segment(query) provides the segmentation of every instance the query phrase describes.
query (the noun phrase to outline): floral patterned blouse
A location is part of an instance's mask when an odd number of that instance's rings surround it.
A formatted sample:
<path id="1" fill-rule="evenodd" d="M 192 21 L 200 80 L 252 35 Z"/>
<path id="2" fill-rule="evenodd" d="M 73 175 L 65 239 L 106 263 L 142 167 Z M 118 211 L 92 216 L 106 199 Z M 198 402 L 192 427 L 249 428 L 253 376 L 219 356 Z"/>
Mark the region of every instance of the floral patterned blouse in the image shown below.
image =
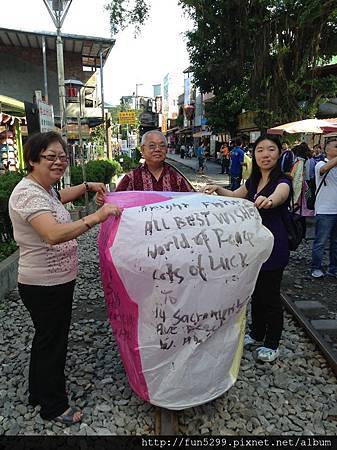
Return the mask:
<path id="1" fill-rule="evenodd" d="M 19 247 L 20 253 L 18 273 L 18 281 L 23 284 L 48 286 L 66 283 L 75 279 L 77 274 L 77 244 L 76 240 L 72 240 L 59 244 L 53 245 L 49 244 L 43 240 L 30 224 L 31 220 L 42 214 L 48 213 L 52 214 L 55 220 L 60 224 L 72 222 L 70 215 L 58 198 L 56 191 L 53 188 L 49 193 L 41 186 L 32 180 L 25 178 L 18 183 L 14 189 L 9 200 L 9 211 L 13 226 L 14 234 L 14 238 Z"/>

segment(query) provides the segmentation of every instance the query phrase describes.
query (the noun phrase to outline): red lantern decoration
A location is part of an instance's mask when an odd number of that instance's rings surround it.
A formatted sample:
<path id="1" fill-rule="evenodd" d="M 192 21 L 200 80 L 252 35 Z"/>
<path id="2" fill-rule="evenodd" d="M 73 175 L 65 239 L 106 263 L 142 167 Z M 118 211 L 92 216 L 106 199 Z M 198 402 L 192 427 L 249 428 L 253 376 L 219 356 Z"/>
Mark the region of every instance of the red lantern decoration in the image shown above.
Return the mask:
<path id="1" fill-rule="evenodd" d="M 65 80 L 65 86 L 66 98 L 66 102 L 71 103 L 78 103 L 79 101 L 79 92 L 83 84 L 81 81 L 77 80 Z"/>
<path id="2" fill-rule="evenodd" d="M 195 108 L 194 105 L 185 105 L 184 108 L 184 112 L 185 116 L 188 120 L 192 120 L 194 117 Z"/>

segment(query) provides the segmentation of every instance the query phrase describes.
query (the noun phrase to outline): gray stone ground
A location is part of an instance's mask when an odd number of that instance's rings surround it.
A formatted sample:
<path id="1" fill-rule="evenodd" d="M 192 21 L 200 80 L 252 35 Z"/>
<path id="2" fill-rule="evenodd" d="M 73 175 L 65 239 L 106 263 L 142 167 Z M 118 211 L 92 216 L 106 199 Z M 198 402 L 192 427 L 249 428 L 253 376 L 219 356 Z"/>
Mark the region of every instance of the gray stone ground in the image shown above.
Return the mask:
<path id="1" fill-rule="evenodd" d="M 97 228 L 79 238 L 80 268 L 76 290 L 67 366 L 68 390 L 71 402 L 84 410 L 85 416 L 82 423 L 67 427 L 41 419 L 38 413 L 39 407 L 33 408 L 27 404 L 27 377 L 30 345 L 33 333 L 32 323 L 19 298 L 17 291 L 11 292 L 0 306 L 0 362 L 1 366 L 0 381 L 0 435 L 115 435 L 154 434 L 154 406 L 141 401 L 132 391 L 128 384 L 125 374 L 105 312 L 104 298 L 100 279 L 96 240 Z M 245 350 L 237 382 L 229 391 L 216 400 L 202 406 L 178 412 L 180 433 L 190 435 L 200 435 L 337 435 L 337 402 L 336 379 L 319 352 L 287 314 L 281 349 L 281 358 L 273 364 L 256 363 L 252 352 Z"/>

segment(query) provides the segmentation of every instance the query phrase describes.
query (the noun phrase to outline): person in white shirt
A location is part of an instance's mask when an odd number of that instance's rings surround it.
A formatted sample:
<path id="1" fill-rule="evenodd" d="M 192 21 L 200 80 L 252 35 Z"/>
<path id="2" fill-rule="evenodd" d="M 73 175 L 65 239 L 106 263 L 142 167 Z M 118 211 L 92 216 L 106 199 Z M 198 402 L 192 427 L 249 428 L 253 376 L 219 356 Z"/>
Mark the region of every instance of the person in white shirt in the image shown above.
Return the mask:
<path id="1" fill-rule="evenodd" d="M 329 261 L 329 266 L 326 275 L 337 278 L 337 136 L 327 141 L 325 149 L 328 162 L 321 161 L 316 164 L 315 168 L 316 184 L 317 188 L 319 187 L 325 175 L 326 176 L 319 190 L 316 198 L 315 207 L 316 222 L 315 223 L 315 237 L 312 250 L 312 276 L 315 278 L 320 278 L 324 276 L 322 265 L 324 250 L 326 243 L 330 238 Z"/>

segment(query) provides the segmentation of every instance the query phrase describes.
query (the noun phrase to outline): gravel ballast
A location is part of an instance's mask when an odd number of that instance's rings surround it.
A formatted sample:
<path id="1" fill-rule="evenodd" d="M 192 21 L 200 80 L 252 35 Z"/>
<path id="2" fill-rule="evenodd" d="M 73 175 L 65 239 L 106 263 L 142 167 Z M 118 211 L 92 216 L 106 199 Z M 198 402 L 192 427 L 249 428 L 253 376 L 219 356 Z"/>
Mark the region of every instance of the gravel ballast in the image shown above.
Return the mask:
<path id="1" fill-rule="evenodd" d="M 82 423 L 68 427 L 49 421 L 42 420 L 39 415 L 39 407 L 34 408 L 28 405 L 27 382 L 30 344 L 33 336 L 33 328 L 29 315 L 21 303 L 17 290 L 12 291 L 0 305 L 0 358 L 1 364 L 0 387 L 0 435 L 127 435 L 154 434 L 155 408 L 139 399 L 130 388 L 124 371 L 106 314 L 97 253 L 97 227 L 79 238 L 80 268 L 76 290 L 66 369 L 68 391 L 71 403 L 83 409 L 84 417 Z M 336 379 L 323 357 L 290 317 L 286 314 L 285 329 L 280 347 L 281 357 L 272 364 L 255 362 L 254 353 L 245 349 L 237 382 L 231 389 L 219 398 L 205 405 L 178 412 L 179 432 L 188 435 L 337 435 L 337 400 Z"/>

